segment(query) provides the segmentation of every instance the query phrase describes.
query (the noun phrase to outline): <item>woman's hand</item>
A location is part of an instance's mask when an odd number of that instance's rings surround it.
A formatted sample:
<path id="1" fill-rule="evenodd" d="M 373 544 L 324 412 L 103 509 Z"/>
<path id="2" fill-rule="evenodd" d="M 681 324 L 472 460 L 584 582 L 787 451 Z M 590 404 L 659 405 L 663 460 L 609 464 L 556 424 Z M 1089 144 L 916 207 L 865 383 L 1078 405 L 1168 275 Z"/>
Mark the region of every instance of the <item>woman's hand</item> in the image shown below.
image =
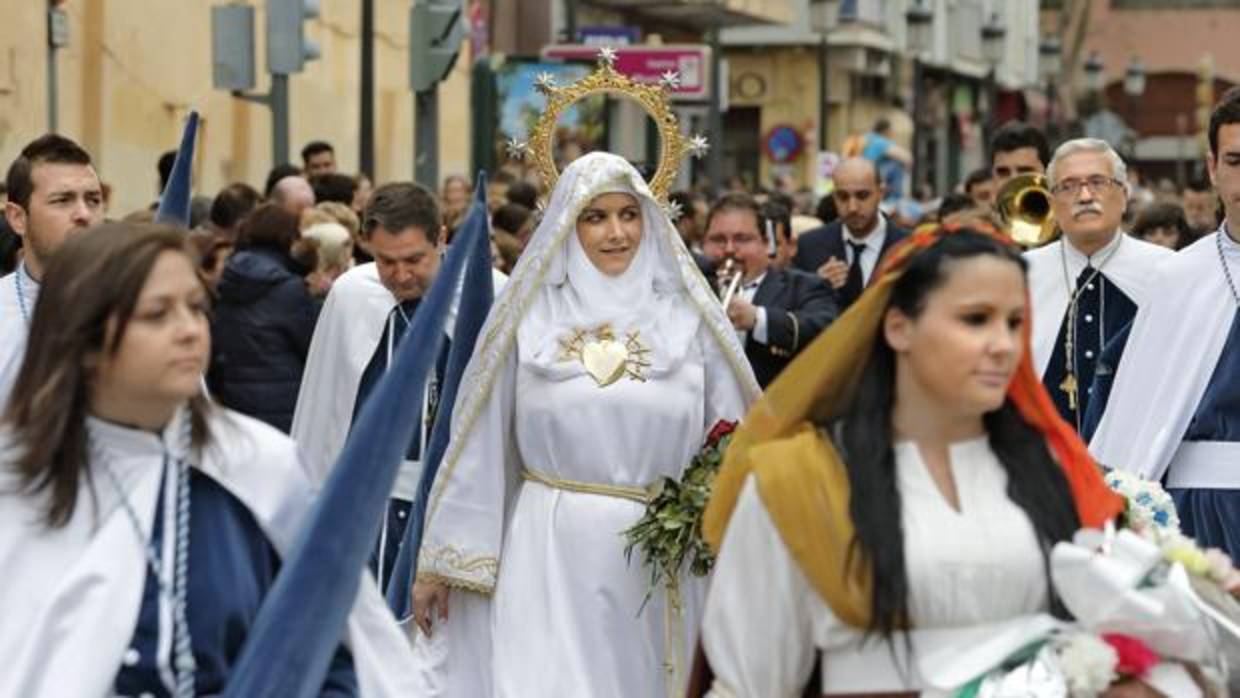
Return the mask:
<path id="1" fill-rule="evenodd" d="M 447 586 L 438 582 L 415 582 L 412 592 L 415 622 L 421 631 L 428 637 L 432 636 L 433 617 L 437 609 L 439 619 L 446 621 L 448 617 L 448 606 L 449 590 Z"/>

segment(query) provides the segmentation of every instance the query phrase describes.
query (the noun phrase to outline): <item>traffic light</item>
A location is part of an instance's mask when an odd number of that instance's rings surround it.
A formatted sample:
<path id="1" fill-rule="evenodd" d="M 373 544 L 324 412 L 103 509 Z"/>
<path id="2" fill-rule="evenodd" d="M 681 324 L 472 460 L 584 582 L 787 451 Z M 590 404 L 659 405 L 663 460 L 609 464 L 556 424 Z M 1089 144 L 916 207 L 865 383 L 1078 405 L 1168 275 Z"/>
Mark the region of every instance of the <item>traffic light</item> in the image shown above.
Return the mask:
<path id="1" fill-rule="evenodd" d="M 212 55 L 212 79 L 214 88 L 229 91 L 246 91 L 255 87 L 254 8 L 248 5 L 231 4 L 211 7 Z"/>
<path id="2" fill-rule="evenodd" d="M 305 61 L 317 59 L 321 54 L 318 44 L 306 36 L 304 23 L 319 16 L 319 0 L 267 0 L 267 51 L 268 73 L 286 75 L 302 72 Z"/>
<path id="3" fill-rule="evenodd" d="M 410 84 L 413 92 L 426 92 L 445 78 L 454 65 L 464 34 L 461 3 L 457 0 L 415 0 L 410 12 Z"/>

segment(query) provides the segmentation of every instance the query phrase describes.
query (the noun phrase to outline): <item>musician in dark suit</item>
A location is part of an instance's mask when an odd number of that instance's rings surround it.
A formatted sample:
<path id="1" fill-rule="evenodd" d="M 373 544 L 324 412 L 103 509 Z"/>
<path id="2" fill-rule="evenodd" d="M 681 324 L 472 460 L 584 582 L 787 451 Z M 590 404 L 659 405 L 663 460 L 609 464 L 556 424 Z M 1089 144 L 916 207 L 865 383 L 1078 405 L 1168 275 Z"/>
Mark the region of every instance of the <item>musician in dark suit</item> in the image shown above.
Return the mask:
<path id="1" fill-rule="evenodd" d="M 742 269 L 741 280 L 726 312 L 738 334 L 759 383 L 765 387 L 802 348 L 810 343 L 838 314 L 833 293 L 825 283 L 812 275 L 793 270 L 781 269 L 771 264 L 778 250 L 779 235 L 787 245 L 790 227 L 778 219 L 786 216 L 765 217 L 755 200 L 747 194 L 729 194 L 720 199 L 709 211 L 702 252 L 720 268 L 729 257 Z"/>
<path id="2" fill-rule="evenodd" d="M 791 267 L 821 277 L 835 290 L 840 311 L 846 310 L 869 282 L 880 260 L 893 245 L 906 237 L 907 232 L 889 223 L 878 209 L 885 192 L 874 163 L 863 158 L 852 158 L 840 162 L 833 174 L 834 189 L 832 194 L 840 216 L 838 220 L 830 224 L 804 233 L 797 239 L 797 251 Z"/>

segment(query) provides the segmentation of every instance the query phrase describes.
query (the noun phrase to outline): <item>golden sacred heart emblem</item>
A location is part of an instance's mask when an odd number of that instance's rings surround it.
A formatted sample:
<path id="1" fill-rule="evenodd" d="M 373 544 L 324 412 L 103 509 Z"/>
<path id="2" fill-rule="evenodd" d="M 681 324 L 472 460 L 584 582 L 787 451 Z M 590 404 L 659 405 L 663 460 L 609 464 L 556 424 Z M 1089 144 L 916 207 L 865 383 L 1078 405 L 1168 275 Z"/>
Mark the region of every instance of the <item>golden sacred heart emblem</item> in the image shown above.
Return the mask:
<path id="1" fill-rule="evenodd" d="M 581 349 L 581 361 L 589 375 L 595 380 L 599 387 L 605 387 L 617 381 L 625 374 L 629 353 L 628 349 L 618 341 L 612 340 L 594 340 L 584 344 Z"/>

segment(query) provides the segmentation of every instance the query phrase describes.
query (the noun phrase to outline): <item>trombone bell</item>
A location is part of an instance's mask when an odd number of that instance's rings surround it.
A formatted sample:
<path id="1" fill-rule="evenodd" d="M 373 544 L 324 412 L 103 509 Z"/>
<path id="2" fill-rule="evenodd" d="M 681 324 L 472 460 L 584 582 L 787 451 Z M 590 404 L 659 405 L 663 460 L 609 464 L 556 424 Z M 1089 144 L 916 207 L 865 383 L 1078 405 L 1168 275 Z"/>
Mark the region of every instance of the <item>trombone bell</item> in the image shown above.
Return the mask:
<path id="1" fill-rule="evenodd" d="M 1044 175 L 1025 174 L 1015 177 L 1008 181 L 998 193 L 996 203 L 998 213 L 1003 222 L 1005 230 L 1012 240 L 1023 247 L 1032 248 L 1046 244 L 1054 240 L 1057 230 L 1051 203 L 1051 195 Z"/>

